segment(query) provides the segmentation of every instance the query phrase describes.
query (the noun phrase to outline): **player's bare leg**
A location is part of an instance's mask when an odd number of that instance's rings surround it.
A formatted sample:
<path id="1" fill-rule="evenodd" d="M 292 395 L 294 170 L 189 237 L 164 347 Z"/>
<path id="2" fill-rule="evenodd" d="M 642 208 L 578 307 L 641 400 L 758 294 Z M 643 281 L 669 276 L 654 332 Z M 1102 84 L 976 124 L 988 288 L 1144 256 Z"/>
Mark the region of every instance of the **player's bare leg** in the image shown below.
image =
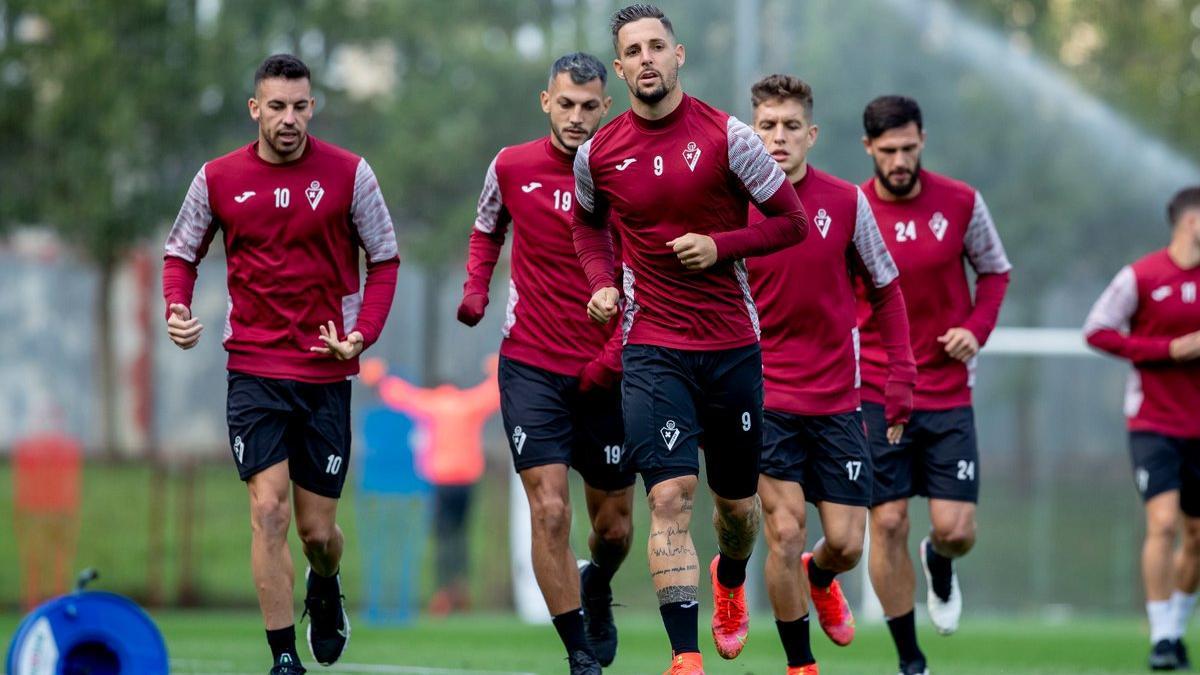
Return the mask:
<path id="1" fill-rule="evenodd" d="M 930 498 L 929 505 L 931 524 L 930 534 L 919 544 L 919 552 L 927 583 L 927 606 L 930 618 L 938 632 L 943 635 L 951 635 L 957 630 L 962 610 L 962 595 L 958 580 L 953 568 L 953 559 L 963 556 L 974 546 L 976 529 L 975 520 L 976 505 L 970 502 Z"/>
<path id="2" fill-rule="evenodd" d="M 647 498 L 650 512 L 650 530 L 647 547 L 649 567 L 664 625 L 671 643 L 674 658 L 690 659 L 698 663 L 700 658 L 697 635 L 699 567 L 698 557 L 690 534 L 690 525 L 698 480 L 696 476 L 684 476 L 658 482 L 650 490 Z"/>
<path id="3" fill-rule="evenodd" d="M 566 464 L 551 464 L 523 470 L 520 475 L 530 507 L 532 532 L 532 559 L 535 575 L 550 612 L 554 617 L 579 607 L 579 584 L 577 567 L 569 546 L 569 537 L 572 515 L 570 506 Z"/>
<path id="4" fill-rule="evenodd" d="M 305 612 L 309 620 L 307 640 L 314 659 L 323 665 L 330 665 L 339 659 L 348 642 L 351 630 L 349 619 L 344 609 L 340 583 L 339 569 L 344 547 L 344 536 L 336 521 L 338 500 L 314 493 L 297 485 L 293 490 L 297 533 L 302 543 L 309 566 L 306 576 Z"/>
<path id="5" fill-rule="evenodd" d="M 1143 580 L 1146 598 L 1146 608 L 1150 626 L 1150 640 L 1152 647 L 1149 659 L 1151 667 L 1157 669 L 1174 669 L 1178 667 L 1178 654 L 1176 645 L 1178 640 L 1176 615 L 1172 601 L 1172 592 L 1176 586 L 1173 573 L 1178 555 L 1175 551 L 1175 545 L 1183 523 L 1178 490 L 1171 490 L 1158 494 L 1146 501 L 1146 529 L 1141 558 Z"/>
<path id="6" fill-rule="evenodd" d="M 1184 641 L 1189 623 L 1197 601 L 1197 590 L 1200 585 L 1200 518 L 1193 518 L 1184 514 L 1183 519 L 1181 544 L 1175 554 L 1173 565 L 1175 588 L 1171 595 L 1170 607 L 1174 625 L 1177 667 L 1181 669 L 1190 668 L 1190 661 Z"/>
<path id="7" fill-rule="evenodd" d="M 586 637 L 580 601 L 580 586 L 579 573 L 569 540 L 572 516 L 567 475 L 568 467 L 564 464 L 549 464 L 525 469 L 519 473 L 529 503 L 531 518 L 532 560 L 535 576 L 556 629 L 567 651 L 573 673 L 589 661 L 596 674 L 600 671 Z"/>
<path id="8" fill-rule="evenodd" d="M 300 662 L 295 646 L 293 603 L 294 571 L 287 538 L 291 520 L 291 504 L 289 496 L 291 485 L 288 462 L 284 461 L 269 467 L 246 480 L 249 496 L 252 534 L 251 547 L 251 564 L 253 577 L 270 645 L 276 662 L 293 663 L 299 668 Z"/>
<path id="9" fill-rule="evenodd" d="M 710 564 L 710 572 L 713 588 L 714 604 L 712 626 L 714 640 L 719 654 L 726 659 L 733 659 L 741 652 L 748 634 L 749 618 L 744 589 L 746 565 L 751 554 L 760 528 L 761 506 L 757 495 L 741 499 L 726 499 L 714 493 L 713 524 L 717 534 L 719 553 Z"/>
<path id="10" fill-rule="evenodd" d="M 611 608 L 613 599 L 610 583 L 613 576 L 628 554 L 632 540 L 632 511 L 633 487 L 616 490 L 604 490 L 585 485 L 585 494 L 591 526 L 589 537 L 590 561 L 580 561 L 581 602 L 584 608 L 585 628 L 592 647 L 600 664 L 606 667 L 614 661 L 617 645 L 617 631 Z"/>
<path id="11" fill-rule="evenodd" d="M 868 568 L 873 588 L 880 602 L 896 647 L 903 672 L 924 672 L 926 660 L 917 643 L 914 612 L 915 574 L 907 543 L 910 527 L 907 498 L 883 503 L 871 508 L 869 521 L 871 541 Z"/>
<path id="12" fill-rule="evenodd" d="M 779 480 L 762 474 L 759 479 L 758 490 L 762 505 L 764 528 L 768 550 L 764 569 L 766 587 L 780 637 L 786 653 L 789 669 L 815 663 L 811 648 L 807 601 L 803 586 L 805 582 L 801 564 L 806 538 L 806 505 L 802 486 L 795 482 Z"/>

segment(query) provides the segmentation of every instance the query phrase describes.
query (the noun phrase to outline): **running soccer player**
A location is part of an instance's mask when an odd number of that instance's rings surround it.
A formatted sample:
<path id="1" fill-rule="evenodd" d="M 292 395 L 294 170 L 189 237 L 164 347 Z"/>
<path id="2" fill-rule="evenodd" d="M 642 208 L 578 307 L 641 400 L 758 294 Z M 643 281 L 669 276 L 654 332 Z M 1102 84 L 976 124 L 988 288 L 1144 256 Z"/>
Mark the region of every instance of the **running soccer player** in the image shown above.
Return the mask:
<path id="1" fill-rule="evenodd" d="M 873 460 L 874 479 L 870 525 L 869 572 L 897 649 L 903 675 L 926 672 L 926 660 L 917 643 L 913 614 L 915 582 L 907 541 L 909 531 L 908 500 L 913 495 L 927 495 L 932 529 L 918 547 L 928 586 L 927 602 L 930 617 L 939 633 L 947 636 L 957 630 L 963 599 L 952 561 L 970 551 L 976 539 L 975 513 L 978 494 L 979 464 L 971 392 L 974 382 L 975 356 L 994 328 L 1012 269 L 986 204 L 979 192 L 969 185 L 923 169 L 920 160 L 926 136 L 918 102 L 903 96 L 882 96 L 869 103 L 864 112 L 864 146 L 874 162 L 874 176 L 861 185 L 900 274 L 900 286 L 907 304 L 911 343 L 918 369 L 912 415 L 898 443 L 889 442 L 886 406 L 888 383 L 882 321 L 871 305 L 860 300 L 864 413 Z M 974 299 L 968 285 L 964 258 L 976 272 Z"/>
<path id="2" fill-rule="evenodd" d="M 764 442 L 758 490 L 762 502 L 768 551 L 765 568 L 767 589 L 787 658 L 789 675 L 810 675 L 818 672 L 810 646 L 803 566 L 822 629 L 837 645 L 848 645 L 854 636 L 854 619 L 835 575 L 854 568 L 861 556 L 872 483 L 871 462 L 860 409 L 855 278 L 862 277 L 878 321 L 888 359 L 885 411 L 890 442 L 897 442 L 911 410 L 916 369 L 908 342 L 909 329 L 897 269 L 882 239 L 866 197 L 859 187 L 812 167 L 806 159 L 820 132 L 813 120 L 813 89 L 793 76 L 775 74 L 762 79 L 751 87 L 754 130 L 787 176 L 814 224 L 815 233 L 805 244 L 746 261 L 753 295 L 760 308 L 765 389 Z M 817 505 L 824 535 L 810 553 L 805 553 L 806 499 Z M 762 218 L 752 206 L 751 221 Z"/>
<path id="3" fill-rule="evenodd" d="M 808 228 L 802 205 L 757 136 L 743 122 L 684 93 L 677 77 L 686 57 L 666 16 L 653 5 L 635 4 L 617 11 L 611 22 L 616 72 L 629 88 L 631 108 L 602 129 L 576 153 L 575 245 L 592 291 L 587 313 L 603 324 L 619 313 L 609 213 L 615 213 L 624 261 L 623 400 L 627 464 L 642 474 L 650 506 L 649 566 L 674 656 L 668 673 L 702 673 L 697 637 L 699 563 L 689 530 L 699 473 L 699 446 L 704 446 L 720 552 L 708 566 L 714 593 L 713 634 L 719 654 L 728 659 L 739 655 L 749 630 L 743 587 L 746 567 L 759 528 L 760 508 L 756 494 L 762 438 L 762 360 L 758 340 L 758 320 L 742 258 L 771 252 L 803 240 Z M 768 218 L 747 228 L 748 204 L 753 201 Z"/>
<path id="4" fill-rule="evenodd" d="M 610 581 L 628 552 L 632 538 L 631 521 L 634 473 L 620 465 L 624 437 L 618 385 L 621 377 L 619 332 L 593 323 L 581 309 L 588 299 L 585 276 L 574 251 L 570 225 L 574 194 L 573 163 L 577 149 L 595 133 L 612 102 L 605 92 L 607 72 L 603 63 L 589 54 L 573 53 L 560 57 L 551 67 L 547 90 L 541 93 L 541 105 L 550 122 L 550 136 L 502 149 L 489 166 L 469 244 L 468 274 L 457 318 L 471 327 L 479 322 L 488 303 L 488 287 L 510 223 L 513 228 L 512 267 L 499 367 L 501 411 L 515 467 L 530 505 L 534 573 L 567 653 L 571 673 L 597 675 L 614 660 L 617 644 Z M 589 540 L 592 559 L 577 568 L 569 540 L 571 520 L 567 466 L 574 466 L 583 477 L 592 531 Z"/>
<path id="5" fill-rule="evenodd" d="M 338 572 L 345 542 L 335 517 L 350 458 L 350 376 L 358 372 L 358 355 L 378 339 L 392 304 L 399 262 L 393 224 L 372 169 L 363 158 L 307 134 L 314 107 L 309 69 L 295 56 L 281 54 L 268 57 L 256 71 L 248 112 L 259 128 L 257 141 L 204 164 L 195 177 L 166 242 L 163 275 L 168 335 L 177 346 L 190 350 L 200 338 L 204 327 L 190 310 L 197 267 L 219 230 L 222 234 L 227 261 L 228 310 L 221 342 L 228 354 L 228 427 L 233 458 L 249 492 L 252 533 L 251 566 L 277 675 L 305 673 L 295 646 L 293 603 L 294 570 L 287 540 L 292 510 L 308 564 L 305 611 L 310 620 L 307 636 L 313 658 L 324 666 L 338 661 L 348 641 L 351 628 L 343 606 Z M 359 289 L 359 246 L 367 253 L 366 285 Z"/>
<path id="6" fill-rule="evenodd" d="M 1134 368 L 1126 389 L 1125 410 L 1136 486 L 1146 506 L 1146 533 L 1142 551 L 1142 569 L 1151 642 L 1149 665 L 1152 670 L 1189 669 L 1190 663 L 1182 639 L 1196 602 L 1200 578 L 1200 304 L 1200 186 L 1180 190 L 1171 201 L 1166 212 L 1172 229 L 1170 244 L 1122 268 L 1089 313 L 1083 330 L 1089 345 L 1132 362 Z M 1175 552 L 1175 543 L 1182 530 L 1182 545 Z"/>

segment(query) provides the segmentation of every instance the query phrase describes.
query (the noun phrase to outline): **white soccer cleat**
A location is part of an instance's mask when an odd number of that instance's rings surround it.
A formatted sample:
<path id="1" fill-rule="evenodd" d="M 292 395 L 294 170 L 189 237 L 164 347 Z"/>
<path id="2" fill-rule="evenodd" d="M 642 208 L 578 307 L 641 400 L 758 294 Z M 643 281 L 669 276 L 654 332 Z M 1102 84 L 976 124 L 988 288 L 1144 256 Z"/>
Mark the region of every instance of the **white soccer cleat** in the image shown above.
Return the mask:
<path id="1" fill-rule="evenodd" d="M 927 585 L 927 608 L 931 621 L 938 633 L 944 636 L 951 635 L 957 631 L 962 611 L 962 596 L 956 572 L 952 571 L 951 580 L 951 591 L 948 599 L 944 601 L 934 592 L 932 576 L 927 559 L 927 547 L 931 544 L 927 536 L 920 543 L 920 557 Z"/>

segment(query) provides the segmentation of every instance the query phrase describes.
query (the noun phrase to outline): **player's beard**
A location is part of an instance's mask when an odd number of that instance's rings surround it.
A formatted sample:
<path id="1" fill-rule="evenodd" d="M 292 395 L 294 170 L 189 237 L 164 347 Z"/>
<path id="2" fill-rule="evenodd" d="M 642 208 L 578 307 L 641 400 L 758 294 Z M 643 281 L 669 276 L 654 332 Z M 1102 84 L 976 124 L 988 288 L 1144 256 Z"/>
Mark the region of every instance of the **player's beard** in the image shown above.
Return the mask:
<path id="1" fill-rule="evenodd" d="M 648 92 L 641 90 L 636 81 L 631 83 L 627 83 L 632 94 L 641 101 L 649 105 L 654 105 L 661 101 L 675 88 L 678 78 L 678 69 L 676 68 L 669 76 L 665 73 L 660 72 L 660 82 L 659 86 Z"/>
<path id="2" fill-rule="evenodd" d="M 589 130 L 582 127 L 575 127 L 585 132 L 584 138 L 577 142 L 568 139 L 568 137 L 564 136 L 564 132 L 571 127 L 566 127 L 561 130 L 553 124 L 551 126 L 552 132 L 559 142 L 560 145 L 571 152 L 575 152 L 580 146 L 594 135 L 596 129 Z"/>
<path id="3" fill-rule="evenodd" d="M 281 157 L 286 157 L 290 154 L 295 152 L 300 148 L 304 147 L 307 136 L 306 132 L 295 128 L 297 135 L 295 143 L 290 149 L 285 148 L 279 141 L 279 133 L 278 131 L 273 134 L 265 133 L 263 134 L 268 144 L 277 155 Z"/>
<path id="4" fill-rule="evenodd" d="M 910 194 L 913 190 L 918 182 L 921 165 L 920 159 L 918 159 L 908 181 L 902 184 L 896 184 L 890 181 L 887 176 L 881 169 L 877 163 L 875 163 L 875 176 L 879 180 L 886 190 L 897 197 L 904 197 Z"/>

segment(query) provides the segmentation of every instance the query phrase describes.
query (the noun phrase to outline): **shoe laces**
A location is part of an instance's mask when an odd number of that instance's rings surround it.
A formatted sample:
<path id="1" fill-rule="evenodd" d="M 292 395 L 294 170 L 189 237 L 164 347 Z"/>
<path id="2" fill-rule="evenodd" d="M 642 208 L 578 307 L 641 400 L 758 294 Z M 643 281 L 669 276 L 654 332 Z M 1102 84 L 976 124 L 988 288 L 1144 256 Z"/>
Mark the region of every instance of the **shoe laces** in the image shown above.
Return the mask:
<path id="1" fill-rule="evenodd" d="M 301 617 L 301 622 L 306 618 L 310 618 L 310 624 L 313 619 L 319 620 L 330 619 L 336 619 L 337 610 L 345 599 L 345 595 L 337 595 L 338 602 L 334 603 L 324 598 L 314 597 L 306 597 L 304 603 L 305 608 Z"/>
<path id="2" fill-rule="evenodd" d="M 729 632 L 740 630 L 743 617 L 745 613 L 744 601 L 739 601 L 737 591 L 720 587 L 720 593 L 715 597 L 716 615 L 722 629 Z"/>

